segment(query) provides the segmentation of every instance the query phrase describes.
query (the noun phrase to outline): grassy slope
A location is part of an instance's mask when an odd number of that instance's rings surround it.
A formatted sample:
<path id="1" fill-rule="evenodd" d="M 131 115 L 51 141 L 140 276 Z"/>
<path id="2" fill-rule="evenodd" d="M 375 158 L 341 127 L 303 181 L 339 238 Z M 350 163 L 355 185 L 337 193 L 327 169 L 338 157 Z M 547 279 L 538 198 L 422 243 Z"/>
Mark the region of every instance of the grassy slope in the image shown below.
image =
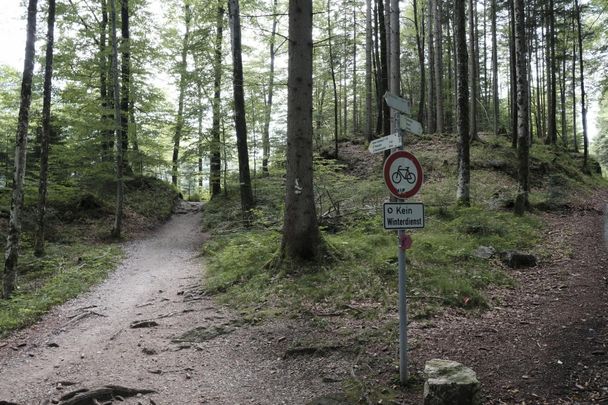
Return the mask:
<path id="1" fill-rule="evenodd" d="M 206 289 L 227 303 L 257 318 L 278 313 L 288 315 L 325 312 L 356 307 L 359 316 L 375 316 L 393 311 L 397 293 L 396 236 L 382 228 L 381 205 L 388 197 L 381 176 L 381 160 L 370 162 L 371 172 L 367 177 L 335 161 L 318 158 L 316 164 L 315 182 L 324 237 L 332 248 L 332 255 L 319 265 L 285 271 L 267 266 L 278 250 L 281 236 L 283 171 L 275 169 L 269 177 L 256 180 L 257 207 L 253 226 L 244 228 L 239 215 L 238 196 L 231 193 L 206 205 L 204 220 L 213 237 L 203 249 L 208 259 Z M 420 193 L 414 199 L 426 203 L 426 229 L 411 232 L 414 243 L 408 254 L 408 296 L 412 297 L 410 311 L 413 317 L 429 317 L 447 306 L 468 309 L 482 309 L 490 304 L 486 291 L 493 286 L 509 286 L 513 281 L 498 259 L 484 260 L 475 257 L 472 252 L 480 246 L 492 246 L 499 252 L 514 250 L 529 251 L 541 256 L 545 254 L 537 244 L 542 224 L 537 215 L 539 210 L 564 208 L 606 182 L 597 175 L 589 176 L 580 173 L 580 157 L 535 144 L 531 151 L 531 175 L 533 212 L 523 217 L 515 217 L 510 211 L 516 190 L 516 168 L 515 153 L 504 139 L 489 137 L 484 144 L 474 144 L 472 151 L 472 208 L 455 207 L 456 173 L 456 141 L 454 137 L 424 136 L 406 147 L 417 155 L 425 172 L 425 182 Z M 367 153 L 361 145 L 360 155 Z"/>
<path id="2" fill-rule="evenodd" d="M 34 218 L 37 190 L 30 186 L 26 192 L 21 251 L 18 267 L 17 289 L 11 300 L 0 300 L 0 337 L 9 331 L 32 323 L 52 307 L 76 296 L 104 278 L 117 264 L 122 255 L 120 247 L 107 238 L 113 222 L 114 186 L 110 183 L 92 182 L 54 184 L 49 190 L 49 201 L 46 255 L 42 258 L 33 257 L 33 246 Z M 137 177 L 126 182 L 126 203 L 124 229 L 127 237 L 158 223 L 170 215 L 177 193 L 167 184 L 155 179 Z M 6 237 L 7 215 L 10 204 L 10 191 L 5 189 L 0 192 L 0 212 L 4 214 L 0 226 L 0 244 L 4 244 Z"/>

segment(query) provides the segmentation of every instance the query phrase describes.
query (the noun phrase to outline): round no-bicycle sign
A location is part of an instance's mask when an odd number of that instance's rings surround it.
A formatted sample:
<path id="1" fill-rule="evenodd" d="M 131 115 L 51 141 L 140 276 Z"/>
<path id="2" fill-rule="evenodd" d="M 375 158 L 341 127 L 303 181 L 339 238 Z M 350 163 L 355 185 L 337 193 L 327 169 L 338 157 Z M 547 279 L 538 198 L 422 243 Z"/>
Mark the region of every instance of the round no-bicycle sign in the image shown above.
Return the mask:
<path id="1" fill-rule="evenodd" d="M 422 185 L 423 177 L 422 167 L 416 157 L 412 154 L 406 151 L 396 151 L 387 158 L 384 164 L 384 180 L 391 194 L 398 198 L 408 198 L 416 194 Z"/>

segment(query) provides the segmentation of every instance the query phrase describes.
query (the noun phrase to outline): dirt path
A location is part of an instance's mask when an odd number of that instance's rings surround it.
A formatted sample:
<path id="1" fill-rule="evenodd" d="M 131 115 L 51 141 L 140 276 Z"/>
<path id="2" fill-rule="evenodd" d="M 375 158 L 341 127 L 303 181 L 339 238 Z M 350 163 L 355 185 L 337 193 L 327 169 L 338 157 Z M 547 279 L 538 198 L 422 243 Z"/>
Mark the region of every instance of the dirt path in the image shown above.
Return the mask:
<path id="1" fill-rule="evenodd" d="M 339 389 L 330 381 L 323 381 L 323 375 L 337 376 L 351 364 L 339 354 L 314 359 L 284 358 L 285 351 L 295 338 L 293 328 L 303 329 L 301 325 L 291 322 L 266 323 L 262 326 L 243 326 L 238 316 L 215 305 L 212 300 L 199 294 L 202 265 L 197 256 L 205 237 L 199 230 L 200 205 L 182 202 L 176 215 L 150 238 L 128 243 L 126 247 L 127 257 L 114 274 L 105 282 L 82 296 L 55 309 L 39 323 L 0 342 L 0 381 L 0 402 L 9 401 L 21 404 L 39 404 L 80 388 L 92 388 L 107 384 L 116 384 L 128 387 L 154 389 L 157 393 L 130 399 L 122 403 L 163 404 L 257 404 L 304 403 L 319 395 Z M 154 320 L 158 326 L 132 329 L 133 321 Z"/>
<path id="2" fill-rule="evenodd" d="M 608 191 L 598 193 L 583 206 L 558 214 L 547 214 L 543 217 L 548 225 L 544 237 L 546 242 L 554 248 L 554 254 L 535 268 L 511 272 L 519 284 L 511 290 L 494 291 L 496 306 L 479 317 L 467 317 L 453 312 L 431 323 L 414 322 L 411 326 L 416 346 L 412 354 L 417 369 L 423 368 L 426 360 L 436 357 L 459 361 L 473 368 L 477 373 L 482 383 L 486 404 L 535 404 L 608 403 L 608 251 L 604 237 L 604 218 L 608 196 Z M 416 394 L 405 395 L 404 402 L 418 403 L 420 397 Z"/>

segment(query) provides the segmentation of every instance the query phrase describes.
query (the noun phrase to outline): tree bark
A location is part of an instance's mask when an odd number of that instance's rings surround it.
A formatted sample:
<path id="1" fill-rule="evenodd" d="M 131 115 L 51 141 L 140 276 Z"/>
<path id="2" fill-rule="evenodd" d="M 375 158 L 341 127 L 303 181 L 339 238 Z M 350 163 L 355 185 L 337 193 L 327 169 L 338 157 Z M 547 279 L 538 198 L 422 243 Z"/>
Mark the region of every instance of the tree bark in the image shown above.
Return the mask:
<path id="1" fill-rule="evenodd" d="M 442 43 L 443 39 L 442 24 L 442 0 L 434 0 L 435 11 L 434 12 L 435 19 L 434 26 L 434 38 L 435 66 L 434 70 L 435 76 L 435 93 L 436 101 L 435 105 L 436 115 L 436 132 L 440 134 L 444 132 L 444 117 L 443 82 L 443 58 Z"/>
<path id="2" fill-rule="evenodd" d="M 329 62 L 332 81 L 333 93 L 334 97 L 334 154 L 336 159 L 338 156 L 338 148 L 339 126 L 339 113 L 338 94 L 335 69 L 333 47 L 332 39 L 332 35 L 331 8 L 331 0 L 328 0 L 326 4 L 327 22 L 328 36 L 329 58 Z"/>
<path id="3" fill-rule="evenodd" d="M 548 24 L 547 53 L 548 89 L 548 113 L 547 132 L 546 144 L 556 145 L 557 139 L 557 130 L 556 119 L 557 115 L 556 110 L 557 101 L 556 76 L 555 53 L 555 21 L 553 8 L 554 4 L 554 0 L 549 0 L 549 8 L 546 14 L 548 20 Z"/>
<path id="4" fill-rule="evenodd" d="M 191 17 L 191 11 L 190 4 L 185 1 L 185 31 L 182 42 L 182 48 L 179 72 L 180 77 L 179 84 L 178 107 L 175 131 L 173 139 L 172 172 L 172 184 L 176 187 L 178 187 L 179 174 L 179 159 L 180 145 L 184 124 L 184 103 L 186 87 L 187 59 L 189 44 Z"/>
<path id="5" fill-rule="evenodd" d="M 266 107 L 264 124 L 264 128 L 262 136 L 262 147 L 263 151 L 262 162 L 262 173 L 264 177 L 269 175 L 268 165 L 270 153 L 270 139 L 269 128 L 271 117 L 273 101 L 275 66 L 275 60 L 276 52 L 275 47 L 277 24 L 278 24 L 277 9 L 277 0 L 273 0 L 272 7 L 273 21 L 270 42 L 270 63 L 268 87 L 268 93 L 266 101 Z"/>
<path id="6" fill-rule="evenodd" d="M 281 257 L 299 261 L 313 261 L 319 259 L 321 252 L 321 238 L 318 227 L 314 197 L 313 180 L 312 135 L 312 56 L 313 52 L 312 31 L 312 0 L 289 0 L 289 51 L 288 76 L 287 158 L 286 189 L 283 233 Z"/>
<path id="7" fill-rule="evenodd" d="M 34 250 L 35 255 L 39 257 L 44 255 L 45 247 L 45 218 L 47 199 L 48 164 L 50 137 L 52 84 L 54 47 L 54 33 L 56 4 L 55 0 L 49 0 L 48 5 L 47 28 L 47 39 L 45 63 L 45 72 L 43 90 L 42 131 L 40 150 L 40 170 L 38 196 L 37 227 Z"/>
<path id="8" fill-rule="evenodd" d="M 581 8 L 578 0 L 575 0 L 575 10 L 577 22 L 578 55 L 580 84 L 581 102 L 583 133 L 583 152 L 584 156 L 583 163 L 583 170 L 588 171 L 588 160 L 589 148 L 587 124 L 587 111 L 585 86 L 584 77 L 584 69 L 583 46 L 582 38 L 583 38 L 581 15 Z"/>
<path id="9" fill-rule="evenodd" d="M 515 0 L 509 0 L 509 14 L 510 18 L 509 29 L 509 42 L 510 64 L 510 103 L 511 133 L 512 147 L 517 148 L 518 131 L 516 97 L 517 99 L 516 72 L 516 63 L 515 40 L 515 26 L 514 3 Z"/>
<path id="10" fill-rule="evenodd" d="M 433 26 L 435 9 L 434 4 L 435 0 L 428 0 L 427 7 L 427 20 L 428 40 L 427 44 L 428 50 L 429 67 L 428 84 L 428 104 L 427 129 L 429 133 L 435 133 L 437 128 L 436 125 L 436 102 L 435 67 L 435 56 L 434 45 L 435 41 L 434 34 L 434 30 Z"/>
<path id="11" fill-rule="evenodd" d="M 498 135 L 500 123 L 500 102 L 498 90 L 498 65 L 497 32 L 497 0 L 491 0 L 491 25 L 492 47 L 492 84 L 493 106 L 493 126 L 494 134 Z"/>
<path id="12" fill-rule="evenodd" d="M 478 60 L 476 26 L 476 0 L 469 0 L 468 16 L 469 30 L 469 75 L 470 97 L 470 108 L 469 112 L 470 116 L 469 121 L 471 140 L 478 140 L 477 127 L 477 113 L 478 91 Z"/>
<path id="13" fill-rule="evenodd" d="M 573 149 L 577 154 L 579 151 L 578 139 L 577 134 L 577 121 L 576 98 L 576 76 L 577 54 L 576 40 L 573 38 L 572 51 L 572 116 L 573 138 Z M 573 16 L 572 25 L 572 31 L 574 36 L 575 27 L 574 29 L 576 17 Z"/>
<path id="14" fill-rule="evenodd" d="M 221 192 L 221 172 L 222 168 L 221 161 L 221 130 L 220 126 L 221 114 L 221 94 L 222 72 L 222 46 L 224 15 L 224 9 L 218 0 L 216 23 L 216 31 L 214 47 L 214 59 L 213 63 L 214 75 L 214 96 L 212 106 L 212 127 L 211 132 L 212 134 L 210 166 L 210 175 L 211 197 L 212 199 L 218 196 Z"/>
<path id="15" fill-rule="evenodd" d="M 37 0 L 29 0 L 27 18 L 27 33 L 23 75 L 21 87 L 21 97 L 16 138 L 15 159 L 13 178 L 11 204 L 10 217 L 8 226 L 4 268 L 3 287 L 3 298 L 8 299 L 14 290 L 18 263 L 21 226 L 21 211 L 23 206 L 25 173 L 27 149 L 27 140 L 29 124 L 29 113 L 31 102 L 32 83 L 35 54 L 35 43 Z"/>
<path id="16" fill-rule="evenodd" d="M 234 103 L 234 114 L 237 142 L 237 150 L 239 166 L 239 173 L 241 208 L 245 218 L 248 219 L 250 210 L 254 207 L 254 200 L 252 190 L 249 166 L 249 160 L 247 140 L 247 133 L 244 91 L 244 86 L 241 43 L 241 30 L 239 0 L 229 0 L 229 10 L 231 25 L 231 39 L 233 59 L 233 81 Z"/>
<path id="17" fill-rule="evenodd" d="M 130 34 L 129 19 L 130 15 L 129 8 L 129 0 L 121 0 L 121 79 L 122 83 L 121 90 L 121 128 L 120 132 L 122 145 L 123 157 L 123 171 L 128 175 L 132 175 L 133 171 L 129 163 L 128 154 L 130 118 L 132 109 L 132 105 L 130 96 L 131 63 L 130 40 Z"/>
<path id="18" fill-rule="evenodd" d="M 109 162 L 113 160 L 113 151 L 114 142 L 113 138 L 114 134 L 112 127 L 113 123 L 111 109 L 112 103 L 109 93 L 108 75 L 109 71 L 108 67 L 107 48 L 108 12 L 107 0 L 101 0 L 101 13 L 100 30 L 99 53 L 100 96 L 102 109 L 101 118 L 101 157 L 102 161 Z"/>
<path id="19" fill-rule="evenodd" d="M 515 43 L 516 63 L 517 109 L 518 141 L 517 145 L 518 165 L 518 190 L 514 210 L 516 214 L 522 215 L 528 206 L 529 178 L 529 136 L 527 102 L 528 96 L 527 58 L 526 41 L 526 32 L 524 0 L 515 0 L 514 8 L 515 24 Z"/>
<path id="20" fill-rule="evenodd" d="M 120 94 L 120 88 L 118 66 L 118 45 L 116 32 L 117 30 L 117 21 L 116 0 L 110 0 L 111 39 L 112 51 L 112 61 L 111 68 L 113 88 L 114 122 L 116 150 L 116 182 L 117 186 L 116 191 L 115 217 L 114 224 L 111 234 L 113 238 L 121 238 L 124 199 L 123 168 L 124 170 L 123 159 L 124 155 L 123 144 L 121 138 L 121 121 Z"/>
<path id="21" fill-rule="evenodd" d="M 458 169 L 457 203 L 466 206 L 470 206 L 470 147 L 469 114 L 468 59 L 466 33 L 465 0 L 456 0 L 454 6 L 454 17 L 455 39 L 457 63 L 456 69 L 457 93 L 458 100 L 457 105 L 457 126 L 459 138 L 458 149 L 458 156 L 459 160 Z"/>
<path id="22" fill-rule="evenodd" d="M 420 77 L 419 81 L 420 85 L 419 100 L 418 107 L 417 120 L 422 123 L 424 120 L 424 112 L 426 88 L 425 65 L 424 46 L 420 31 L 418 17 L 418 7 L 417 0 L 413 0 L 413 11 L 414 23 L 416 35 L 416 41 L 419 63 L 419 71 Z"/>
<path id="23" fill-rule="evenodd" d="M 382 105 L 382 135 L 390 135 L 390 123 L 391 119 L 390 114 L 390 110 L 383 98 L 384 93 L 389 89 L 389 74 L 388 43 L 385 18 L 385 13 L 383 0 L 377 0 L 378 10 L 378 21 L 379 25 L 381 69 L 381 81 L 382 85 L 381 92 L 379 92 L 380 101 L 380 105 Z"/>
<path id="24" fill-rule="evenodd" d="M 366 46 L 365 50 L 366 54 L 366 74 L 365 78 L 366 94 L 366 110 L 365 114 L 366 118 L 365 135 L 366 139 L 370 142 L 373 140 L 372 121 L 372 43 L 372 19 L 371 0 L 366 0 Z"/>

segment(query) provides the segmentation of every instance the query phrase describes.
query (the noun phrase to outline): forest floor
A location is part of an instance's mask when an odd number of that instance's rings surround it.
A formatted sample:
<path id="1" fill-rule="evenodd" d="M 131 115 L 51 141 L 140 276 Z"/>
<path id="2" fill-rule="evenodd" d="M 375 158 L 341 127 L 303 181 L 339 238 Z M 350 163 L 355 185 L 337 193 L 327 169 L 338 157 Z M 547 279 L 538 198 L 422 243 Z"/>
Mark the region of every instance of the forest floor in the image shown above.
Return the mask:
<path id="1" fill-rule="evenodd" d="M 47 403 L 78 403 L 59 397 L 82 388 L 92 390 L 108 384 L 157 392 L 128 398 L 122 403 L 161 404 L 302 404 L 325 395 L 325 404 L 347 402 L 341 395 L 345 382 L 355 379 L 366 389 L 395 388 L 395 345 L 369 343 L 353 348 L 352 342 L 339 340 L 345 329 L 368 329 L 378 327 L 374 320 L 355 320 L 327 313 L 327 326 L 318 329 L 308 318 L 256 322 L 221 306 L 200 292 L 201 264 L 198 252 L 207 235 L 200 232 L 200 204 L 181 202 L 172 219 L 148 238 L 126 243 L 126 259 L 106 281 L 80 297 L 54 309 L 38 323 L 0 340 L 0 403 L 34 404 Z M 439 357 L 459 361 L 476 370 L 482 385 L 484 403 L 509 404 L 607 403 L 608 399 L 608 257 L 604 237 L 604 217 L 608 191 L 596 192 L 588 202 L 565 211 L 543 214 L 547 225 L 543 240 L 553 253 L 534 268 L 512 271 L 516 287 L 491 290 L 494 307 L 478 314 L 449 309 L 429 320 L 414 320 L 409 324 L 411 369 L 415 383 L 406 391 L 396 390 L 396 403 L 422 403 L 419 373 L 427 360 Z M 114 392 L 126 397 L 129 391 Z"/>

